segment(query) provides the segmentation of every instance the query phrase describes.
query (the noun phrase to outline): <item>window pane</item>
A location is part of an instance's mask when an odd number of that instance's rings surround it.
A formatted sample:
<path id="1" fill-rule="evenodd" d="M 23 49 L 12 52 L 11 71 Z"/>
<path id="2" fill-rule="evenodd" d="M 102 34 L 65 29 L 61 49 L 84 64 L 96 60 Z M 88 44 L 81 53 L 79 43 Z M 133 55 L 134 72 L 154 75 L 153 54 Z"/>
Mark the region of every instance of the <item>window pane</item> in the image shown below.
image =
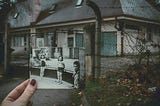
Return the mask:
<path id="1" fill-rule="evenodd" d="M 24 40 L 25 40 L 24 36 L 21 37 L 17 36 L 12 38 L 13 40 L 12 39 L 13 43 L 13 46 L 18 47 L 26 46 L 25 45 L 24 46 L 25 42 Z"/>
<path id="2" fill-rule="evenodd" d="M 21 45 L 19 46 L 24 46 L 24 37 L 21 37 Z"/>

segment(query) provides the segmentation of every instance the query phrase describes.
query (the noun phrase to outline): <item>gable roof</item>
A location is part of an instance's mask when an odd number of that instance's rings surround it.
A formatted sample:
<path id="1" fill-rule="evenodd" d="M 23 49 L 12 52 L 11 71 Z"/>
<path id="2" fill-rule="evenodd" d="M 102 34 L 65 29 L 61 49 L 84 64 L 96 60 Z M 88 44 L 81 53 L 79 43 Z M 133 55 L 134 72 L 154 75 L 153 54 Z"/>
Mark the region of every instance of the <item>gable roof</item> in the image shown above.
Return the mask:
<path id="1" fill-rule="evenodd" d="M 124 14 L 126 15 L 130 15 L 135 17 L 144 18 L 152 20 L 157 20 L 157 21 L 159 20 L 160 22 L 160 12 L 153 7 L 145 0 L 120 0 L 121 2 L 121 6 Z"/>
<path id="2" fill-rule="evenodd" d="M 80 21 L 84 20 L 95 19 L 95 15 L 92 9 L 85 4 L 85 2 L 84 2 L 82 7 L 80 8 L 75 8 L 75 0 L 41 0 L 41 11 L 37 21 L 36 21 L 35 25 L 39 26 L 40 25 L 52 24 L 59 23 L 73 22 Z M 119 16 L 131 16 L 135 18 L 141 18 L 155 21 L 160 22 L 160 12 L 154 8 L 145 0 L 91 0 L 94 1 L 99 7 L 103 18 Z M 26 19 L 27 17 L 24 18 L 25 15 L 29 14 L 28 10 L 26 9 L 23 10 L 27 12 L 22 13 L 24 19 L 19 19 L 19 18 L 15 21 L 14 19 L 10 19 L 10 23 L 13 23 L 12 27 L 18 27 L 29 26 L 32 24 L 29 21 L 29 19 Z M 58 4 L 57 5 L 56 11 L 52 14 L 46 14 L 47 10 L 54 4 Z M 22 6 L 18 6 L 17 8 L 22 8 Z M 19 24 L 17 25 L 16 26 L 16 21 Z M 24 22 L 24 20 L 28 20 L 28 21 Z M 23 5 L 24 7 L 24 2 Z M 22 24 L 23 22 L 23 26 Z"/>

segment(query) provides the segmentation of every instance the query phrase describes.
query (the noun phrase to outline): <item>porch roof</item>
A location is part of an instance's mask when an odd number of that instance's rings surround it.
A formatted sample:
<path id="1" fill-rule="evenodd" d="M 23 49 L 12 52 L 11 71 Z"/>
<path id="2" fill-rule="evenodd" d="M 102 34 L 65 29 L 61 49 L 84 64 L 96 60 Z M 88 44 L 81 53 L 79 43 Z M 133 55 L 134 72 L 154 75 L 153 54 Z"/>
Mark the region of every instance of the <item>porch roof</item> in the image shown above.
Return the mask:
<path id="1" fill-rule="evenodd" d="M 154 8 L 145 0 L 93 0 L 99 7 L 101 11 L 102 17 L 111 17 L 123 15 L 136 17 L 139 18 L 147 19 L 156 21 L 160 21 L 160 12 Z M 77 9 L 75 8 L 75 4 L 73 0 L 68 0 L 71 2 L 67 2 L 64 4 L 60 4 L 59 7 L 55 13 L 47 17 L 41 21 L 36 24 L 36 25 L 40 25 L 54 23 L 58 23 L 74 21 L 78 21 L 90 19 L 94 19 L 95 16 L 93 10 L 86 5 L 84 3 L 82 7 Z"/>

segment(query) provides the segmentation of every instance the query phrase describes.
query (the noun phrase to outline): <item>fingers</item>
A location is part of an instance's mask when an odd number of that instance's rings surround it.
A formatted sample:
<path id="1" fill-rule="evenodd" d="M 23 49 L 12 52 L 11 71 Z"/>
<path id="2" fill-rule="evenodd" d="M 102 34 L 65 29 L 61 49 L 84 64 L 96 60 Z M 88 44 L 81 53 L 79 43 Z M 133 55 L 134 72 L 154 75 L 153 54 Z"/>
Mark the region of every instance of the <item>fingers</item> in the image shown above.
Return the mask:
<path id="1" fill-rule="evenodd" d="M 29 84 L 28 84 L 26 88 L 22 94 L 17 100 L 17 102 L 26 103 L 27 104 L 34 93 L 37 87 L 37 83 L 35 79 L 32 79 Z"/>
<path id="2" fill-rule="evenodd" d="M 29 82 L 29 80 L 25 80 L 24 82 L 19 85 L 13 90 L 10 92 L 6 98 L 7 100 L 13 102 L 14 101 L 22 94 Z"/>

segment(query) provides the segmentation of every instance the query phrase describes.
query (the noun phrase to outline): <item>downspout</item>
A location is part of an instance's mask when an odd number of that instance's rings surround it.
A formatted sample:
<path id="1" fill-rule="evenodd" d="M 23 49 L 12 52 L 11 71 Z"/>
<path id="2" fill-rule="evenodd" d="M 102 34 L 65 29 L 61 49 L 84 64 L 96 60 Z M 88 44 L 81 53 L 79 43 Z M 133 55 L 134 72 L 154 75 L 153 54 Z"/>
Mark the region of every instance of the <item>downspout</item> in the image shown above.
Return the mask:
<path id="1" fill-rule="evenodd" d="M 124 54 L 124 26 L 123 22 L 119 22 L 116 16 L 115 19 L 115 28 L 119 31 L 121 31 L 121 54 L 119 55 L 123 56 Z"/>
<path id="2" fill-rule="evenodd" d="M 101 66 L 100 52 L 101 50 L 101 23 L 102 19 L 101 16 L 101 12 L 97 4 L 90 0 L 86 0 L 86 2 L 87 6 L 91 7 L 94 12 L 96 17 L 95 30 L 95 43 L 94 47 L 95 47 L 94 51 L 92 65 L 93 63 L 92 68 L 93 80 L 94 82 L 95 78 L 99 78 L 100 76 L 101 71 L 100 73 L 101 68 L 100 70 Z"/>
<path id="3" fill-rule="evenodd" d="M 124 48 L 123 50 L 124 46 L 124 33 L 125 32 L 121 31 L 121 56 L 125 55 L 124 54 Z"/>

